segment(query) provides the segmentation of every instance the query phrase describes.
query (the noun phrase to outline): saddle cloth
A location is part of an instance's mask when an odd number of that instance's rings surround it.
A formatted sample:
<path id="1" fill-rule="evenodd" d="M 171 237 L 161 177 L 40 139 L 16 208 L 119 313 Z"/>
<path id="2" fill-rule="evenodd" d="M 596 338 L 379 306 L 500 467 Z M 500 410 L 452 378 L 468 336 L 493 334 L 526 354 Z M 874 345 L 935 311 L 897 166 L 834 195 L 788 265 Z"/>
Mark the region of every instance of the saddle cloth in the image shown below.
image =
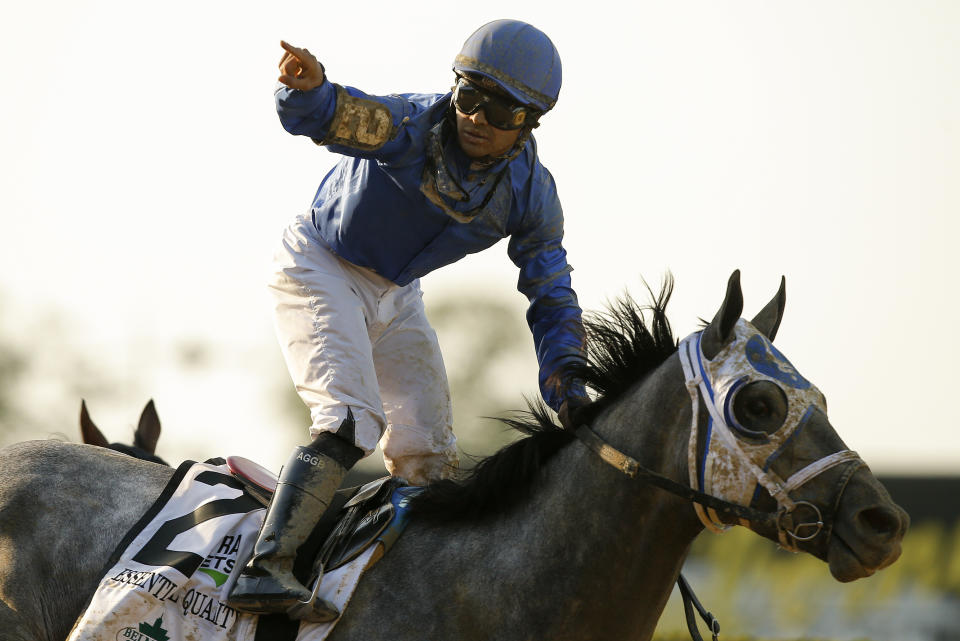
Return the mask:
<path id="1" fill-rule="evenodd" d="M 108 570 L 68 637 L 68 641 L 255 641 L 258 616 L 234 610 L 224 602 L 230 588 L 251 551 L 265 512 L 262 502 L 244 490 L 244 484 L 231 475 L 226 465 L 187 462 L 181 465 L 155 503 L 123 539 L 107 564 Z M 397 509 L 391 524 L 375 543 L 346 563 L 324 574 L 319 593 L 343 612 L 364 570 L 380 559 L 405 522 L 403 488 L 392 490 L 390 501 Z M 296 641 L 323 641 L 336 625 L 336 621 L 325 623 L 300 623 Z"/>

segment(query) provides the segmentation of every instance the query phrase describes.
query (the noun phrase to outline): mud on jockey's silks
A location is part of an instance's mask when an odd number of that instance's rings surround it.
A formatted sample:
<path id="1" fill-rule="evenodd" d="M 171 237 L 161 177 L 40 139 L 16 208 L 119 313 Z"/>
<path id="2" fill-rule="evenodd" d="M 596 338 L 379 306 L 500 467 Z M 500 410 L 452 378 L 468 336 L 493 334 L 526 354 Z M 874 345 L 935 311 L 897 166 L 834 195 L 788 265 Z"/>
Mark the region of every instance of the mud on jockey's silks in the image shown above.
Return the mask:
<path id="1" fill-rule="evenodd" d="M 535 141 L 528 131 L 521 134 L 513 148 L 502 157 L 472 160 L 459 147 L 449 94 L 397 94 L 373 97 L 355 88 L 326 83 L 310 92 L 299 92 L 282 86 L 276 93 L 278 114 L 287 132 L 308 137 L 343 157 L 322 180 L 312 203 L 312 220 L 320 236 L 332 251 L 348 261 L 372 269 L 400 286 L 511 236 L 522 249 L 532 245 L 549 247 L 552 253 L 536 277 L 556 278 L 567 271 L 564 257 L 559 256 L 563 216 L 553 178 L 538 160 Z M 515 255 L 522 263 L 533 262 Z"/>
<path id="2" fill-rule="evenodd" d="M 705 358 L 701 349 L 702 331 L 684 338 L 679 347 L 682 366 L 693 403 L 692 421 L 688 453 L 691 487 L 738 505 L 749 506 L 759 485 L 770 494 L 784 513 L 791 513 L 799 502 L 794 502 L 788 493 L 829 468 L 859 458 L 855 452 L 842 450 L 821 459 L 796 472 L 784 481 L 769 467 L 795 434 L 804 427 L 816 410 L 826 413 L 825 399 L 819 390 L 800 374 L 770 340 L 743 318 L 735 324 L 734 336 L 711 361 Z M 733 412 L 733 402 L 739 389 L 754 381 L 770 381 L 780 388 L 787 401 L 787 413 L 783 424 L 773 433 L 759 433 L 740 426 Z M 727 528 L 712 509 L 694 504 L 699 518 L 708 529 L 719 533 Z M 697 452 L 699 416 L 698 392 L 709 413 L 702 453 Z M 792 542 L 781 529 L 780 539 L 782 546 L 795 551 L 795 541 L 807 540 L 817 534 L 822 526 L 822 521 L 810 537 L 791 533 Z"/>
<path id="3" fill-rule="evenodd" d="M 450 117 L 435 125 L 426 135 L 426 157 L 421 186 L 421 190 L 428 200 L 457 221 L 463 223 L 471 222 L 473 218 L 487 210 L 493 212 L 493 218 L 502 220 L 500 233 L 506 235 L 506 217 L 509 213 L 512 187 L 509 179 L 504 183 L 504 178 L 509 176 L 508 167 L 510 162 L 522 152 L 531 134 L 529 128 L 523 131 L 510 151 L 505 156 L 487 161 L 483 169 L 490 177 L 482 182 L 473 192 L 462 185 L 451 168 L 456 166 L 453 155 L 455 127 Z"/>
<path id="4" fill-rule="evenodd" d="M 485 211 L 493 212 L 493 217 L 500 220 L 500 234 L 506 235 L 506 217 L 510 209 L 511 188 L 508 169 L 509 163 L 523 152 L 531 134 L 530 128 L 524 129 L 511 149 L 502 156 L 477 162 L 465 161 L 471 166 L 466 172 L 484 174 L 488 176 L 470 187 L 464 179 L 464 155 L 457 152 L 455 122 L 449 96 L 436 96 L 443 105 L 443 109 L 430 109 L 441 119 L 431 125 L 431 116 L 408 114 L 396 95 L 384 102 L 354 89 L 334 84 L 336 101 L 328 134 L 322 138 L 315 138 L 315 142 L 327 146 L 377 152 L 396 139 L 401 131 L 423 129 L 425 140 L 425 163 L 421 179 L 420 190 L 427 199 L 460 223 L 470 222 Z"/>
<path id="5" fill-rule="evenodd" d="M 341 87 L 329 81 L 306 93 L 281 86 L 276 92 L 278 114 L 287 132 L 307 136 L 343 157 L 324 177 L 313 199 L 310 216 L 320 242 L 342 259 L 371 270 L 401 286 L 508 238 L 507 255 L 520 270 L 517 287 L 531 303 L 527 317 L 540 362 L 540 389 L 549 405 L 557 410 L 563 399 L 548 381 L 580 355 L 580 339 L 570 328 L 578 324 L 581 312 L 570 282 L 570 268 L 563 245 L 563 214 L 554 179 L 538 158 L 535 138 L 527 132 L 519 136 L 516 146 L 503 157 L 475 163 L 459 148 L 455 122 L 451 121 L 451 94 L 397 94 L 375 97 L 352 87 Z"/>

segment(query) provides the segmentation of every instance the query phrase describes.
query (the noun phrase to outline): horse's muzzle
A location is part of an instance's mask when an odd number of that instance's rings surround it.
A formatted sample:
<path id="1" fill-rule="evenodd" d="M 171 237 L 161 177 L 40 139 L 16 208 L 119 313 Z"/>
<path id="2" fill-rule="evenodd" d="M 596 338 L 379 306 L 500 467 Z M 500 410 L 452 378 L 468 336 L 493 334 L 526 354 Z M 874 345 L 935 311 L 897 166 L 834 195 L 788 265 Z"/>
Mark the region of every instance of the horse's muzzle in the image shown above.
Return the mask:
<path id="1" fill-rule="evenodd" d="M 901 544 L 910 522 L 909 515 L 892 500 L 886 490 L 871 474 L 856 474 L 844 491 L 827 554 L 827 560 L 832 575 L 839 581 L 846 582 L 869 576 L 897 560 L 901 553 Z"/>

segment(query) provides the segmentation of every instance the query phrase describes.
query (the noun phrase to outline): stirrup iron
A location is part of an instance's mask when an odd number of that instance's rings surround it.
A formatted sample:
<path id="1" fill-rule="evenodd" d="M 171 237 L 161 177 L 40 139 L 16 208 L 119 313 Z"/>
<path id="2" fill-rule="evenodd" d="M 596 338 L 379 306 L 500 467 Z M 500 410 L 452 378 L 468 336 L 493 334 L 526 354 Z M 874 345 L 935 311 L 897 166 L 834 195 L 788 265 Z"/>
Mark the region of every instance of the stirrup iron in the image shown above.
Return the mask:
<path id="1" fill-rule="evenodd" d="M 313 623 L 325 623 L 338 619 L 341 613 L 325 599 L 318 597 L 323 577 L 323 572 L 321 566 L 310 597 L 307 601 L 299 601 L 287 610 L 287 617 Z"/>

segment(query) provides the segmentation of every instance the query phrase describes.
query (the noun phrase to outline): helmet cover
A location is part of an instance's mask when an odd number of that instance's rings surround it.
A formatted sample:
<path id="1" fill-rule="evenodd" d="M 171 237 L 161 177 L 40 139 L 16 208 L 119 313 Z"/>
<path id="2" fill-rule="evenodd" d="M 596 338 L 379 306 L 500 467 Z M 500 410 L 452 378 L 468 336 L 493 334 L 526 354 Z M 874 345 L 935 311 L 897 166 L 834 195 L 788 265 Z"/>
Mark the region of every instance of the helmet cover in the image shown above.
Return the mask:
<path id="1" fill-rule="evenodd" d="M 561 85 L 561 62 L 557 50 L 546 34 L 526 22 L 504 19 L 494 21 L 480 27 L 467 39 L 455 60 L 453 68 L 455 72 L 472 74 L 494 81 L 505 93 L 518 102 L 545 113 L 555 105 Z"/>

